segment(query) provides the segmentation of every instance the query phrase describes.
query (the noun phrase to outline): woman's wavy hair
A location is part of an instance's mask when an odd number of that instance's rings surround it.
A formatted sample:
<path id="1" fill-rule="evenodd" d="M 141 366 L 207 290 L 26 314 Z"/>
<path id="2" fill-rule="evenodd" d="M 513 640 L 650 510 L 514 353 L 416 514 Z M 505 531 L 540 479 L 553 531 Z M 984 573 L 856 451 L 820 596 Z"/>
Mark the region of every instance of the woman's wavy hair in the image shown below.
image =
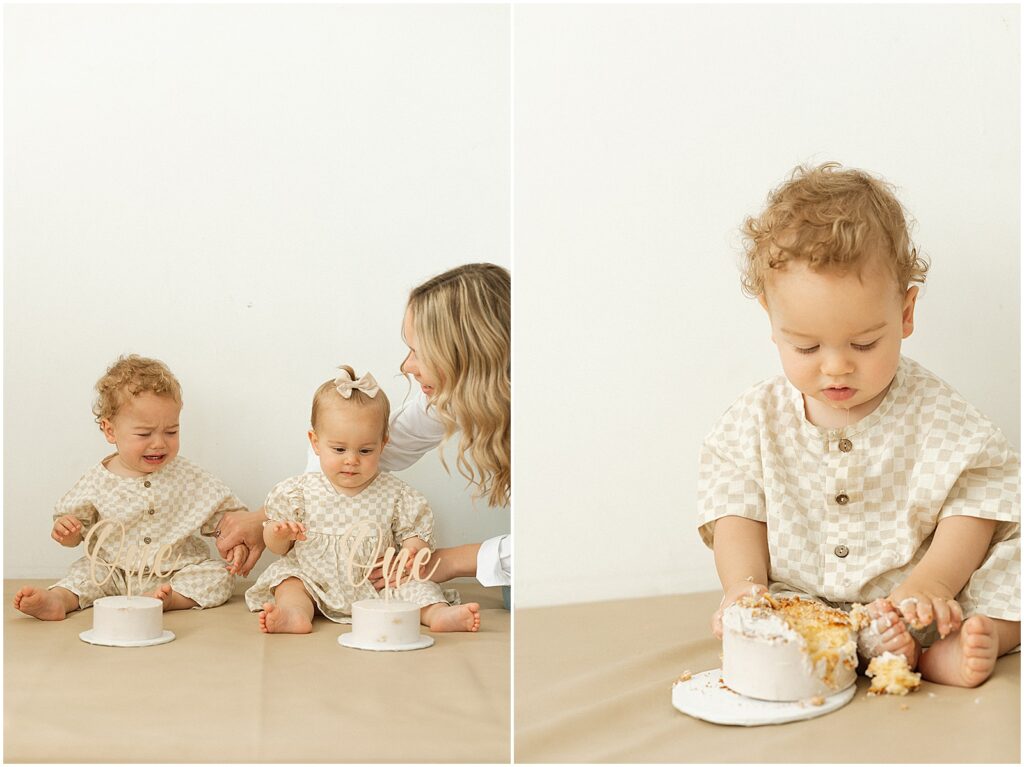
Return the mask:
<path id="1" fill-rule="evenodd" d="M 770 193 L 766 206 L 759 216 L 747 218 L 742 226 L 745 259 L 742 286 L 747 296 L 756 297 L 764 293 L 766 279 L 772 269 L 782 268 L 789 261 L 805 261 L 811 269 L 859 270 L 867 258 L 878 252 L 893 273 L 902 292 L 912 284 L 924 282 L 929 265 L 911 241 L 905 210 L 896 197 L 892 186 L 860 170 L 843 168 L 839 163 L 829 162 L 815 167 L 797 166 L 786 181 Z"/>
<path id="2" fill-rule="evenodd" d="M 167 366 L 161 361 L 134 354 L 120 356 L 97 382 L 95 386 L 97 396 L 92 409 L 95 419 L 102 429 L 102 420 L 111 420 L 129 399 L 147 391 L 157 395 L 171 397 L 177 404 L 182 405 L 182 393 L 180 383 Z"/>
<path id="3" fill-rule="evenodd" d="M 511 379 L 510 356 L 511 278 L 507 269 L 487 262 L 459 266 L 429 280 L 412 290 L 407 305 L 418 342 L 417 354 L 426 366 L 437 374 L 439 383 L 429 401 L 445 428 L 442 446 L 456 431 L 460 432 L 456 463 L 459 473 L 477 487 L 475 497 L 485 498 L 489 506 L 507 505 L 511 492 Z M 447 465 L 442 450 L 438 452 L 447 471 Z"/>

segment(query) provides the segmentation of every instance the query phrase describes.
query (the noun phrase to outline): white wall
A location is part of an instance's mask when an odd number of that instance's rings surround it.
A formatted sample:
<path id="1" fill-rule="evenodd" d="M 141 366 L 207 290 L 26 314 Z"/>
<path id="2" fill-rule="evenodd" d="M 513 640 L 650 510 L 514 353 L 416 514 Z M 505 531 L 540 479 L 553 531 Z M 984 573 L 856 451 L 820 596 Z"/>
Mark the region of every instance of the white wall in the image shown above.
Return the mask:
<path id="1" fill-rule="evenodd" d="M 918 326 L 903 350 L 956 386 L 1020 445 L 1019 195 L 1019 9 L 1003 6 L 539 6 L 514 8 L 516 351 L 515 431 L 517 607 L 719 588 L 712 559 L 694 530 L 696 469 L 700 442 L 726 407 L 750 385 L 781 371 L 761 309 L 739 292 L 739 225 L 797 163 L 833 160 L 879 173 L 899 186 L 901 199 L 917 219 L 916 241 L 933 260 L 928 289 L 918 305 Z"/>
<path id="2" fill-rule="evenodd" d="M 220 477 L 255 509 L 275 482 L 303 470 L 312 391 L 343 361 L 374 372 L 397 407 L 408 389 L 397 369 L 406 351 L 399 334 L 407 291 L 429 276 L 469 260 L 510 264 L 509 8 L 499 6 L 159 5 L 15 6 L 4 7 L 5 323 L 4 575 L 9 578 L 58 576 L 81 551 L 62 549 L 49 538 L 53 504 L 108 448 L 90 415 L 94 382 L 118 353 L 135 352 L 164 359 L 184 384 L 182 453 Z M 434 452 L 402 475 L 432 501 L 442 545 L 474 541 L 509 530 L 509 512 L 473 507 L 460 477 L 448 478 Z"/>

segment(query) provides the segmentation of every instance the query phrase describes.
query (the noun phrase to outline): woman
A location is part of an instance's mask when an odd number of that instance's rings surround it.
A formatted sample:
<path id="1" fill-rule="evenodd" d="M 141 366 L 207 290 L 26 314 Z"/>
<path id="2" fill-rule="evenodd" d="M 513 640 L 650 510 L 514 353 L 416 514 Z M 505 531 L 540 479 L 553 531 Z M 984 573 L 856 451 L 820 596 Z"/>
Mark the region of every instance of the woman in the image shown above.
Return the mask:
<path id="1" fill-rule="evenodd" d="M 410 350 L 400 369 L 418 382 L 421 391 L 395 414 L 390 425 L 390 440 L 382 454 L 381 468 L 390 471 L 404 469 L 458 433 L 456 468 L 475 488 L 474 497 L 483 499 L 490 507 L 508 505 L 511 489 L 510 273 L 502 267 L 484 263 L 459 266 L 429 280 L 411 291 L 403 323 L 403 338 Z M 439 583 L 460 576 L 474 576 L 484 586 L 508 586 L 511 581 L 511 539 L 507 534 L 486 541 L 437 550 L 430 565 L 439 564 L 432 578 Z M 239 542 L 249 547 L 249 559 L 236 571 L 243 576 L 249 573 L 263 551 L 262 523 L 266 518 L 263 508 L 256 512 L 236 512 L 225 516 L 218 531 L 217 548 L 223 557 Z M 320 470 L 311 449 L 307 472 Z M 384 587 L 378 571 L 374 571 L 377 588 Z M 442 450 L 438 452 L 443 465 L 448 469 Z"/>

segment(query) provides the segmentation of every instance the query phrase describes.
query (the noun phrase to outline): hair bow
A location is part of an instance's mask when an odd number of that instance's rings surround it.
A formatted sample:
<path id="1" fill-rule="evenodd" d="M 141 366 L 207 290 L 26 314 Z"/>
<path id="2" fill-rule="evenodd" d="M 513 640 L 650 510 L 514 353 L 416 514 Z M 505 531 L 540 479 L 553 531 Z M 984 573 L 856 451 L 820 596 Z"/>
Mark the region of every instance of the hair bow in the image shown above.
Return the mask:
<path id="1" fill-rule="evenodd" d="M 335 377 L 334 382 L 337 391 L 343 398 L 348 399 L 351 397 L 353 390 L 357 390 L 361 391 L 369 397 L 374 398 L 379 391 L 379 387 L 372 374 L 366 373 L 357 379 L 353 380 L 347 370 L 341 369 L 337 377 Z"/>

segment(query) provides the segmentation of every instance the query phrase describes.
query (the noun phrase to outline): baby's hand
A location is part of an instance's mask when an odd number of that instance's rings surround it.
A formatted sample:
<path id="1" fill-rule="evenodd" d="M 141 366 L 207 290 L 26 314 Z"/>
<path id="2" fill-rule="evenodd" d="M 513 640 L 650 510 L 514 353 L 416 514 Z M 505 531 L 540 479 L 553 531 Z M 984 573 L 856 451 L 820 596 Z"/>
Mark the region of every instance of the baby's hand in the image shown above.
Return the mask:
<path id="1" fill-rule="evenodd" d="M 890 602 L 897 608 L 907 623 L 915 629 L 921 629 L 935 622 L 941 639 L 960 629 L 963 621 L 962 609 L 952 594 L 938 584 L 916 584 L 909 579 L 895 589 L 889 597 Z"/>
<path id="2" fill-rule="evenodd" d="M 69 546 L 76 546 L 80 542 L 79 538 L 83 527 L 82 523 L 75 517 L 71 515 L 62 515 L 55 522 L 51 534 L 52 538 L 62 545 Z"/>
<path id="3" fill-rule="evenodd" d="M 239 574 L 242 566 L 247 560 L 249 553 L 249 548 L 243 543 L 239 543 L 228 552 L 226 566 L 229 572 L 233 575 Z"/>
<path id="4" fill-rule="evenodd" d="M 296 541 L 306 541 L 305 527 L 302 523 L 293 521 L 279 521 L 272 524 L 272 530 L 275 535 L 283 540 Z"/>
<path id="5" fill-rule="evenodd" d="M 712 632 L 720 640 L 723 634 L 722 615 L 726 608 L 744 596 L 755 596 L 769 591 L 765 584 L 756 584 L 750 581 L 741 581 L 725 591 L 717 611 L 713 614 L 711 622 Z"/>

